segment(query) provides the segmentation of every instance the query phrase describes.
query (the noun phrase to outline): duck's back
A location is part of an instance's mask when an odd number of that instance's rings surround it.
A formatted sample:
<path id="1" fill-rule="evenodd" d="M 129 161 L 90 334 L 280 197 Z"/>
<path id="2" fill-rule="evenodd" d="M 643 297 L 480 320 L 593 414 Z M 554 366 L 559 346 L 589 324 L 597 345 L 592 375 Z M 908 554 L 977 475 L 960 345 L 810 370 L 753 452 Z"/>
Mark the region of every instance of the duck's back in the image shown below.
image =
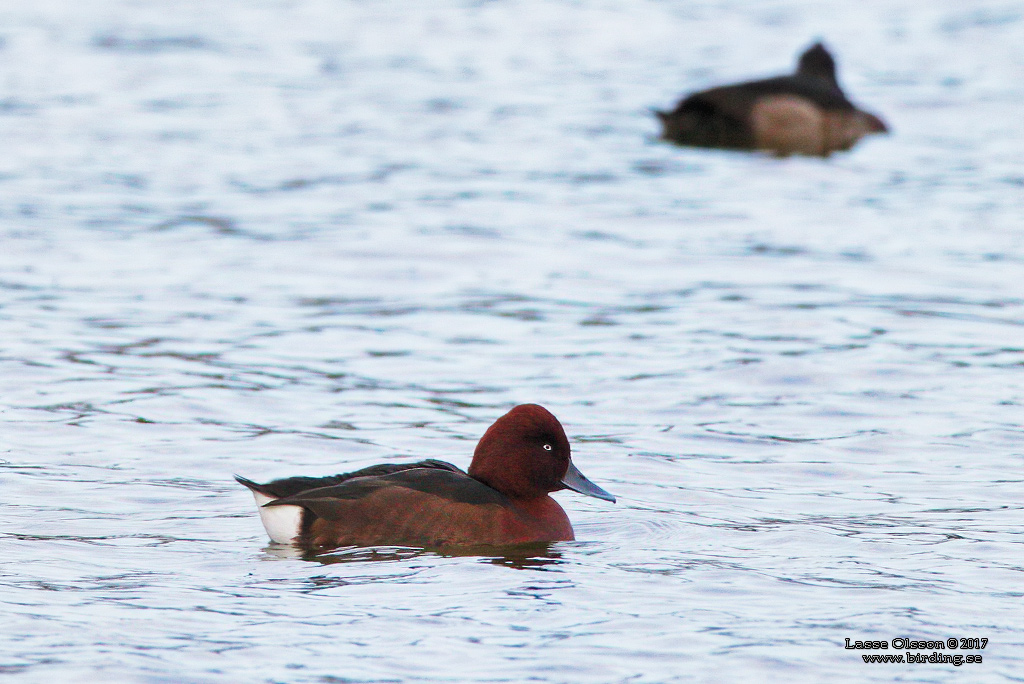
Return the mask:
<path id="1" fill-rule="evenodd" d="M 381 476 L 412 469 L 423 468 L 445 470 L 460 473 L 465 472 L 454 465 L 434 458 L 407 464 L 379 464 L 347 473 L 321 477 L 308 477 L 302 476 L 278 479 L 265 484 L 260 484 L 236 475 L 235 480 L 254 491 L 272 499 L 292 496 L 308 490 L 336 485 L 355 478 Z"/>

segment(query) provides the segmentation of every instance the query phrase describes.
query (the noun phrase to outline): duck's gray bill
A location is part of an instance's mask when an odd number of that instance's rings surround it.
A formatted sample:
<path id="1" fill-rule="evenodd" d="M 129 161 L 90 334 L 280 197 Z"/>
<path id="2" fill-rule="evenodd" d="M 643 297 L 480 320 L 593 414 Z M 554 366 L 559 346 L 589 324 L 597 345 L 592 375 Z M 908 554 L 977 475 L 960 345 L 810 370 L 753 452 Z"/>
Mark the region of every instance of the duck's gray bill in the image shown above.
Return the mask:
<path id="1" fill-rule="evenodd" d="M 579 493 L 612 502 L 616 501 L 616 497 L 593 483 L 582 474 L 571 461 L 564 477 L 562 478 L 561 483 L 570 489 Z"/>

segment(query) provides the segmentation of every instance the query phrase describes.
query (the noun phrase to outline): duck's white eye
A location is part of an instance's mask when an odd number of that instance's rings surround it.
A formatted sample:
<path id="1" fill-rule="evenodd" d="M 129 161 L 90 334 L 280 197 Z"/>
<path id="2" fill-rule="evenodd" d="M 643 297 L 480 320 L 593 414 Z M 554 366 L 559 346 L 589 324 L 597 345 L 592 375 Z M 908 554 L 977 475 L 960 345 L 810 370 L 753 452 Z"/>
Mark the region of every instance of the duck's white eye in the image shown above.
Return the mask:
<path id="1" fill-rule="evenodd" d="M 548 444 L 544 444 L 543 447 L 546 451 L 552 451 L 553 448 L 552 445 Z"/>

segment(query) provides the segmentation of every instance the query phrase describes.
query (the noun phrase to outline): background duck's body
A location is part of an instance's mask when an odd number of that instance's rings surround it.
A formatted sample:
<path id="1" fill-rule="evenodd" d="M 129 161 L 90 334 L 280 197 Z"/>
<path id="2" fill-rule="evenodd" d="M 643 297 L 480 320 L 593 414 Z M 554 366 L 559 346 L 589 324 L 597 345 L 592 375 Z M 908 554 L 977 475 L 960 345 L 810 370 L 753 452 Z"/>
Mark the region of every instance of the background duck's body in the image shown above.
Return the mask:
<path id="1" fill-rule="evenodd" d="M 672 112 L 656 112 L 663 125 L 662 138 L 680 145 L 743 150 L 767 150 L 783 156 L 793 154 L 827 156 L 836 151 L 849 149 L 862 137 L 869 134 L 887 132 L 887 126 L 876 116 L 859 109 L 848 100 L 836 80 L 834 59 L 819 42 L 802 54 L 795 74 L 718 87 L 696 93 L 684 98 Z"/>

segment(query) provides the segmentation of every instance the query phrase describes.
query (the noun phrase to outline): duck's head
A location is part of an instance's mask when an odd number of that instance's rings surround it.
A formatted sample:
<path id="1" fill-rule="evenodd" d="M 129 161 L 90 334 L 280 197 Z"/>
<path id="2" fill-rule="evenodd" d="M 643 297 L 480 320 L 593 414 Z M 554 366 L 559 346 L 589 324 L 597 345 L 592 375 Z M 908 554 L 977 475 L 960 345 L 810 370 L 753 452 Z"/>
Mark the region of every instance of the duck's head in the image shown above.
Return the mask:
<path id="1" fill-rule="evenodd" d="M 836 71 L 836 64 L 833 57 L 821 42 L 817 42 L 803 53 L 799 59 L 797 71 L 797 75 L 821 77 L 837 86 Z"/>
<path id="2" fill-rule="evenodd" d="M 562 426 L 555 416 L 539 405 L 525 404 L 515 407 L 489 427 L 477 445 L 468 474 L 474 478 L 513 499 L 530 500 L 566 488 L 588 495 L 614 502 L 615 497 L 591 482 L 572 464 L 570 445 Z"/>

